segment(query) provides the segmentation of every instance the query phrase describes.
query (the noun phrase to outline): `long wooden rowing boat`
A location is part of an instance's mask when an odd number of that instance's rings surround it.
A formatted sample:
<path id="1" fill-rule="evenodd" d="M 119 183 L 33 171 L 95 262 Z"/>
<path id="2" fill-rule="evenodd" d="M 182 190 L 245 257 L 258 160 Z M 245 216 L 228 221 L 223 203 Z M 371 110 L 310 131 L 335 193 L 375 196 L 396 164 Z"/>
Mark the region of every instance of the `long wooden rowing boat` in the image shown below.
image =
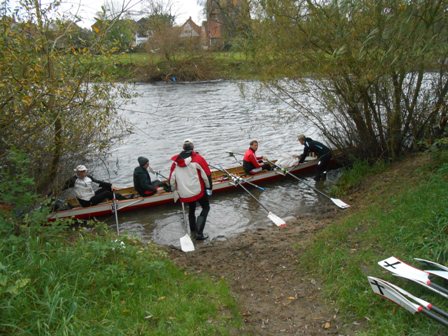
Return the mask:
<path id="1" fill-rule="evenodd" d="M 113 214 L 113 202 L 109 201 L 88 207 L 81 207 L 75 198 L 68 201 L 70 209 L 53 212 L 49 217 L 50 221 L 62 218 L 67 218 L 86 219 Z M 125 212 L 147 207 L 151 207 L 165 204 L 174 203 L 174 196 L 172 192 L 167 192 L 163 191 L 148 197 L 135 197 L 137 198 L 116 201 L 118 212 Z M 243 178 L 248 182 L 257 184 L 286 177 L 278 171 L 263 171 L 255 175 L 245 175 L 243 168 L 240 166 L 226 169 L 229 173 Z M 213 189 L 213 194 L 238 188 L 228 174 L 219 170 L 212 171 Z M 318 160 L 314 159 L 294 167 L 289 172 L 296 175 L 305 174 L 314 170 Z M 117 190 L 116 193 L 124 195 L 138 194 L 133 187 L 128 187 Z"/>

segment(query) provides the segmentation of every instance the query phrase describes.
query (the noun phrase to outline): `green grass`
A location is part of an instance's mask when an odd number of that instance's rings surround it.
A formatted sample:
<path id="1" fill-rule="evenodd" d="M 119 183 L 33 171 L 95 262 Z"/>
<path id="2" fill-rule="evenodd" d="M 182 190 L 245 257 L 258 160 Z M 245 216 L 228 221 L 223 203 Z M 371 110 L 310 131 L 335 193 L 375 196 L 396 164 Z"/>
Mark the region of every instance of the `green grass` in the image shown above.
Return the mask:
<path id="1" fill-rule="evenodd" d="M 327 298 L 335 302 L 346 319 L 362 321 L 368 323 L 362 335 L 445 335 L 446 329 L 427 318 L 420 316 L 414 316 L 392 303 L 374 295 L 367 281 L 367 275 L 379 277 L 392 282 L 409 291 L 440 306 L 446 310 L 448 306 L 445 300 L 415 285 L 387 274 L 376 262 L 393 255 L 414 265 L 413 257 L 418 257 L 448 264 L 448 165 L 445 160 L 436 171 L 427 167 L 419 170 L 418 184 L 403 177 L 396 181 L 390 181 L 390 190 L 388 185 L 376 189 L 374 196 L 370 195 L 369 200 L 376 199 L 376 201 L 322 231 L 308 248 L 302 258 L 300 266 L 310 270 L 321 277 L 325 284 L 324 289 Z"/>
<path id="2" fill-rule="evenodd" d="M 216 282 L 204 276 L 193 276 L 176 267 L 156 248 L 126 239 L 121 244 L 108 235 L 102 236 L 75 232 L 71 235 L 37 235 L 3 238 L 0 244 L 0 334 L 33 335 L 226 335 L 241 323 L 235 303 L 226 284 L 220 281 Z"/>

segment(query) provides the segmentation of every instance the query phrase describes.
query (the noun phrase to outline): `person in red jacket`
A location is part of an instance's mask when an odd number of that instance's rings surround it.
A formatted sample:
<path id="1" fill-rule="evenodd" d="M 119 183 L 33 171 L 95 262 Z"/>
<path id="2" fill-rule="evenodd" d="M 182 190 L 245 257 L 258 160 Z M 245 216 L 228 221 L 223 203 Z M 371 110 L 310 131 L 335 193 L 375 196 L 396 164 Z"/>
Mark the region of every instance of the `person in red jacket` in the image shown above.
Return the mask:
<path id="1" fill-rule="evenodd" d="M 263 159 L 267 159 L 261 156 L 257 157 L 255 154 L 258 148 L 258 140 L 251 140 L 249 149 L 245 153 L 243 159 L 243 167 L 246 173 L 251 175 L 256 174 L 264 170 L 272 170 L 272 167 L 267 163 L 263 163 Z"/>
<path id="2" fill-rule="evenodd" d="M 208 238 L 203 232 L 210 207 L 208 197 L 212 195 L 212 183 L 211 172 L 205 159 L 198 153 L 194 151 L 194 144 L 190 139 L 184 140 L 183 150 L 180 154 L 174 155 L 171 159 L 173 163 L 170 170 L 169 181 L 173 190 L 178 192 L 181 201 L 189 205 L 189 223 L 191 232 L 196 234 L 196 240 L 204 240 Z M 195 212 L 196 208 L 196 203 L 200 204 L 202 208 L 200 215 L 196 218 Z"/>

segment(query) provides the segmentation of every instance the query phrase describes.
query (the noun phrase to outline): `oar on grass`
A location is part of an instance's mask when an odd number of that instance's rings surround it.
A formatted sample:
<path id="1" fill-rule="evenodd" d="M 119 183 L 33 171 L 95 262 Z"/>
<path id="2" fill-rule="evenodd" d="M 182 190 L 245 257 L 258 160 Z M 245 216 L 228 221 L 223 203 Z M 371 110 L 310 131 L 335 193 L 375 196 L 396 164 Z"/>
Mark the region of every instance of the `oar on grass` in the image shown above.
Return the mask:
<path id="1" fill-rule="evenodd" d="M 232 174 L 225 169 L 221 167 L 217 167 L 213 166 L 212 167 L 226 173 L 233 182 L 234 185 L 238 185 L 252 197 L 268 214 L 268 216 L 267 216 L 273 223 L 279 227 L 284 227 L 286 226 L 286 222 L 281 218 L 273 213 L 263 204 L 241 183 L 248 183 L 248 181 L 234 174 Z M 262 188 L 256 185 L 252 184 L 250 184 L 260 188 Z"/>
<path id="2" fill-rule="evenodd" d="M 369 283 L 373 291 L 377 294 L 397 304 L 413 314 L 420 313 L 424 314 L 429 317 L 446 326 L 448 326 L 448 320 L 445 318 L 448 317 L 448 313 L 428 302 L 414 296 L 408 292 L 397 286 L 381 279 L 369 276 L 368 277 Z"/>
<path id="3" fill-rule="evenodd" d="M 434 275 L 447 279 L 448 275 L 448 271 L 435 273 L 432 271 L 423 271 L 409 265 L 394 257 L 390 257 L 377 263 L 385 269 L 391 272 L 395 275 L 412 281 L 422 286 L 427 288 L 440 295 L 448 299 L 448 290 L 442 286 L 432 282 L 430 278 L 431 273 Z"/>

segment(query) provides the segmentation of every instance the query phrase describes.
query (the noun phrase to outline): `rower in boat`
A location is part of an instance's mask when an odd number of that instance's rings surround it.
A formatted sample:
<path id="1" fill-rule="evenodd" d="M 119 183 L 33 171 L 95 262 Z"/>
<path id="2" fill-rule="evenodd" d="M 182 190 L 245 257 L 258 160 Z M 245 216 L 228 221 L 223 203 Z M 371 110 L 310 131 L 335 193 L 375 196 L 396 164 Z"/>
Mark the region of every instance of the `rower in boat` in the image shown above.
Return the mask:
<path id="1" fill-rule="evenodd" d="M 148 171 L 149 165 L 149 160 L 145 157 L 141 156 L 137 158 L 139 166 L 134 169 L 133 178 L 134 185 L 134 189 L 141 195 L 139 196 L 145 197 L 150 196 L 162 191 L 162 190 L 169 191 L 170 189 L 167 183 L 162 182 L 159 180 L 151 181 L 151 179 Z"/>
<path id="2" fill-rule="evenodd" d="M 101 203 L 107 199 L 111 200 L 115 197 L 113 192 L 116 188 L 110 183 L 95 179 L 92 175 L 87 175 L 87 168 L 83 165 L 78 165 L 74 170 L 75 174 L 64 184 L 63 190 L 70 188 L 73 188 L 74 192 L 79 203 L 82 207 L 89 207 Z M 116 198 L 120 200 L 128 199 L 128 198 L 117 193 Z M 99 189 L 95 190 L 93 183 L 94 183 L 99 185 Z"/>
<path id="3" fill-rule="evenodd" d="M 271 165 L 267 163 L 263 163 L 263 160 L 266 160 L 266 157 L 260 156 L 258 158 L 255 154 L 258 148 L 258 140 L 251 140 L 249 149 L 245 153 L 243 159 L 243 167 L 245 172 L 249 175 L 253 175 L 259 173 L 263 170 L 271 170 L 273 169 Z"/>

